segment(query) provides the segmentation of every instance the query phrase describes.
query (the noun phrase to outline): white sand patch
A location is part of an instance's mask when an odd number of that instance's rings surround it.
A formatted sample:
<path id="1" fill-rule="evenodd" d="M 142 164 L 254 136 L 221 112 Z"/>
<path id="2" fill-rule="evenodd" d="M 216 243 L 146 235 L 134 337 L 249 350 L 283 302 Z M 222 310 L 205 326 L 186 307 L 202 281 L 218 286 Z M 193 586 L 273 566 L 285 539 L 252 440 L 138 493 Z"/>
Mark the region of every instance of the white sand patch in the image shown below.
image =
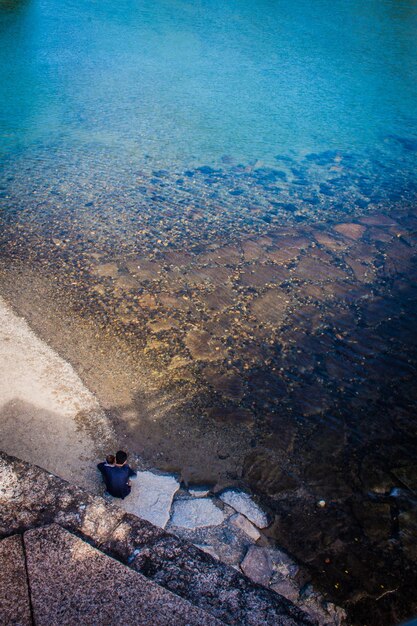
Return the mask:
<path id="1" fill-rule="evenodd" d="M 70 364 L 66 362 L 45 343 L 35 335 L 23 318 L 18 317 L 0 297 L 0 413 L 1 447 L 4 451 L 45 468 L 71 482 L 90 489 L 97 490 L 97 479 L 95 465 L 98 447 L 111 437 L 111 429 L 95 397 L 84 385 Z"/>

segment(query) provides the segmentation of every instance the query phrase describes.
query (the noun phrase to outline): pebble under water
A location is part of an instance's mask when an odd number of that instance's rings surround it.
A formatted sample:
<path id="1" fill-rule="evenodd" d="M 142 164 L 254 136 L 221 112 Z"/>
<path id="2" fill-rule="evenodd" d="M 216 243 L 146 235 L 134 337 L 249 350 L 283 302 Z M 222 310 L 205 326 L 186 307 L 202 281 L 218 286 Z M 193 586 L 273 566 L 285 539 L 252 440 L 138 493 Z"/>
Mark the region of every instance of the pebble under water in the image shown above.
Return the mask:
<path id="1" fill-rule="evenodd" d="M 121 168 L 117 156 L 103 152 L 93 164 L 90 153 L 75 150 L 71 156 L 51 146 L 4 165 L 1 249 L 1 289 L 39 332 L 68 357 L 111 414 L 129 448 L 160 468 L 179 471 L 185 481 L 249 487 L 275 516 L 270 534 L 308 567 L 317 585 L 335 601 L 347 607 L 352 623 L 393 623 L 416 610 L 414 600 L 417 513 L 416 482 L 416 300 L 415 265 L 417 220 L 412 171 L 415 153 L 398 138 L 390 137 L 403 166 L 397 170 L 381 159 L 365 159 L 334 151 L 300 157 L 277 157 L 275 166 L 233 164 L 226 158 L 221 166 L 201 166 L 184 171 L 154 170 L 149 160 Z"/>
<path id="2" fill-rule="evenodd" d="M 417 231 L 416 0 L 323 1 L 215 0 L 204 4 L 182 0 L 99 1 L 0 0 L 0 157 L 0 293 L 73 366 L 107 411 L 123 447 L 142 458 L 144 466 L 177 472 L 185 484 L 203 483 L 217 490 L 231 485 L 252 491 L 273 520 L 267 534 L 306 567 L 315 584 L 329 599 L 345 608 L 352 626 L 393 626 L 417 613 L 417 430 L 416 237 Z"/>

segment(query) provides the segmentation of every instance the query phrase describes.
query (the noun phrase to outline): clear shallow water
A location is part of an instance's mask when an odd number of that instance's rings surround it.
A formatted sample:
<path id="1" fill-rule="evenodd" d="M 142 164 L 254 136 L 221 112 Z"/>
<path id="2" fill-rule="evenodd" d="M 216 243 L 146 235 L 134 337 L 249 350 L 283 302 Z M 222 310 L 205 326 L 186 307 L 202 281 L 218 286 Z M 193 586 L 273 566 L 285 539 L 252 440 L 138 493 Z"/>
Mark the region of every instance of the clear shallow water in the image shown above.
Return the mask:
<path id="1" fill-rule="evenodd" d="M 351 603 L 352 624 L 393 624 L 415 612 L 417 504 L 415 462 L 417 447 L 416 412 L 416 178 L 416 2 L 302 2 L 156 3 L 38 3 L 1 3 L 1 151 L 4 161 L 0 191 L 0 283 L 2 292 L 46 339 L 77 366 L 84 379 L 126 427 L 130 447 L 159 467 L 181 471 L 195 480 L 241 481 L 259 494 L 275 516 L 274 537 L 308 566 L 322 588 L 341 604 Z M 330 505 L 319 512 L 314 503 L 323 496 Z M 400 584 L 400 591 L 378 597 Z"/>
<path id="2" fill-rule="evenodd" d="M 39 143 L 58 143 L 67 147 L 94 142 L 140 159 L 146 154 L 168 166 L 183 165 L 190 161 L 213 162 L 228 154 L 244 162 L 260 159 L 270 161 L 276 154 L 313 152 L 333 148 L 358 152 L 378 148 L 389 134 L 416 137 L 417 85 L 417 4 L 414 0 L 329 1 L 310 2 L 233 0 L 229 2 L 142 1 L 58 2 L 51 0 L 2 0 L 0 13 L 1 135 L 2 151 L 7 153 Z"/>

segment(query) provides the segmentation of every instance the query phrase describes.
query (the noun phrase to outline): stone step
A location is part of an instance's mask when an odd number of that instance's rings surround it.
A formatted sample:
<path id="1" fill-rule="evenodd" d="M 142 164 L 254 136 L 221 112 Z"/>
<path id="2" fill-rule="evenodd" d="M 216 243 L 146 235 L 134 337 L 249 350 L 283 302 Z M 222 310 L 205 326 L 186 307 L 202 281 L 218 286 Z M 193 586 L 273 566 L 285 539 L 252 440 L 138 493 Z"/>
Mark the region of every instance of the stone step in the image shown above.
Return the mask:
<path id="1" fill-rule="evenodd" d="M 65 624 L 85 624 L 91 626 L 106 626 L 110 624 L 118 624 L 148 626 L 221 626 L 222 622 L 186 601 L 111 558 L 57 525 L 53 525 L 28 531 L 23 536 L 34 623 L 38 626 L 61 626 Z"/>
<path id="2" fill-rule="evenodd" d="M 0 625 L 31 626 L 32 621 L 27 579 L 24 550 L 21 536 L 17 535 L 3 539 L 0 543 Z"/>
<path id="3" fill-rule="evenodd" d="M 285 598 L 253 582 L 233 568 L 227 566 L 190 544 L 142 519 L 123 511 L 118 507 L 73 485 L 37 467 L 0 452 L 0 537 L 55 523 L 73 533 L 130 568 L 227 624 L 238 624 L 242 626 L 312 626 L 316 622 Z"/>

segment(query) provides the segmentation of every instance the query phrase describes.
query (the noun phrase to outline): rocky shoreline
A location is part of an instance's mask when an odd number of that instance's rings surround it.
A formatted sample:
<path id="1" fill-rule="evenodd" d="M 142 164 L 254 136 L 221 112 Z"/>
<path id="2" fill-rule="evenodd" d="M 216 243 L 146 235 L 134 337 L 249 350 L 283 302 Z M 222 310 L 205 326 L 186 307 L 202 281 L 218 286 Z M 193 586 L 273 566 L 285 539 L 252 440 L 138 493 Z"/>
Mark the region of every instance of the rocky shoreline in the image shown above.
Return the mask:
<path id="1" fill-rule="evenodd" d="M 93 596 L 93 605 L 98 602 L 97 623 L 108 623 L 109 615 L 103 618 L 103 591 L 112 612 L 120 605 L 131 615 L 138 606 L 137 588 L 132 589 L 132 584 L 155 591 L 159 597 L 164 589 L 177 597 L 162 595 L 179 614 L 178 624 L 194 624 L 196 616 L 186 602 L 215 619 L 196 622 L 212 624 L 222 623 L 246 626 L 274 626 L 278 623 L 284 626 L 313 626 L 314 621 L 287 599 L 257 584 L 188 543 L 133 515 L 123 512 L 120 508 L 41 469 L 0 452 L 0 554 L 12 556 L 1 563 L 7 571 L 0 591 L 0 620 L 10 624 L 12 616 L 25 613 L 23 603 L 16 607 L 7 594 L 12 575 L 20 585 L 12 585 L 13 597 L 21 601 L 28 595 L 27 580 L 31 580 L 29 591 L 36 603 L 34 620 L 29 614 L 26 624 L 62 624 L 62 614 L 77 614 L 76 622 L 83 619 L 83 606 L 87 615 L 91 615 L 91 599 L 85 599 L 85 590 L 97 574 L 94 560 L 106 556 L 116 560 L 113 569 L 109 560 L 105 578 L 101 578 Z M 127 594 L 112 593 L 108 600 L 109 579 L 112 569 L 120 573 L 119 583 L 128 578 Z M 41 539 L 42 547 L 34 553 L 30 542 L 35 536 Z M 172 620 L 165 621 L 157 614 L 154 624 L 172 624 Z M 149 614 L 143 621 L 138 613 L 133 622 L 149 624 Z M 25 554 L 17 555 L 22 540 L 27 549 Z M 43 593 L 43 606 L 39 606 L 39 586 Z M 61 578 L 61 585 L 51 573 L 51 567 Z M 50 601 L 55 594 L 55 606 L 51 615 Z M 137 572 L 143 576 L 134 578 L 128 570 Z M 79 587 L 79 574 L 85 582 Z M 15 544 L 16 550 L 12 551 L 10 541 Z M 87 571 L 79 558 L 88 564 Z M 21 579 L 26 568 L 27 579 Z M 125 623 L 132 623 L 131 616 Z M 44 582 L 39 585 L 39 576 Z"/>
<path id="2" fill-rule="evenodd" d="M 386 139 L 399 158 L 387 161 L 384 154 L 367 160 L 336 151 L 292 157 L 278 156 L 275 166 L 260 163 L 204 165 L 181 171 L 156 169 L 149 163 L 138 171 L 131 163 L 121 168 L 119 159 L 102 153 L 93 164 L 90 152 L 60 153 L 59 149 L 27 156 L 7 170 L 7 210 L 3 221 L 0 290 L 33 329 L 73 366 L 110 417 L 121 446 L 141 456 L 144 471 L 154 467 L 179 476 L 183 485 L 208 484 L 216 491 L 231 487 L 254 494 L 274 518 L 266 533 L 309 570 L 318 588 L 348 610 L 352 623 L 379 626 L 382 620 L 393 624 L 415 612 L 415 453 L 417 441 L 415 418 L 415 299 L 416 242 L 415 187 L 409 175 L 414 148 L 393 136 Z M 88 432 L 88 419 L 79 415 L 80 425 Z M 324 498 L 327 507 L 316 506 Z"/>
<path id="3" fill-rule="evenodd" d="M 240 571 L 253 581 L 285 597 L 309 615 L 321 626 L 339 626 L 346 623 L 346 613 L 327 599 L 313 587 L 308 571 L 263 533 L 273 520 L 247 493 L 231 488 L 214 492 L 204 485 L 194 485 L 188 489 L 173 475 L 166 475 L 155 472 L 139 470 L 137 478 L 133 482 L 132 491 L 129 497 L 121 503 L 108 496 L 107 498 L 127 511 L 147 520 L 189 542 L 218 560 Z"/>
<path id="4" fill-rule="evenodd" d="M 100 493 L 103 488 L 92 471 L 99 454 L 114 443 L 114 435 L 94 396 L 85 388 L 71 367 L 33 333 L 22 318 L 17 317 L 4 301 L 0 299 L 0 370 L 4 374 L 0 391 L 0 401 L 2 408 L 2 445 L 10 445 L 8 452 L 19 454 L 32 463 L 45 464 L 45 468 L 88 488 L 94 493 Z M 323 625 L 339 626 L 344 620 L 344 612 L 327 601 L 307 583 L 308 577 L 286 553 L 275 548 L 261 531 L 269 525 L 271 520 L 249 495 L 230 488 L 214 494 L 209 488 L 196 485 L 187 489 L 180 482 L 177 477 L 147 470 L 139 470 L 129 497 L 124 502 L 107 497 L 127 512 L 136 515 L 189 541 L 218 560 L 242 572 L 252 580 L 289 599 Z M 0 488 L 4 494 L 11 487 L 8 478 L 4 477 Z M 89 430 L 95 437 L 89 437 L 81 424 L 90 419 Z M 28 406 L 24 404 L 29 396 L 32 403 Z"/>

